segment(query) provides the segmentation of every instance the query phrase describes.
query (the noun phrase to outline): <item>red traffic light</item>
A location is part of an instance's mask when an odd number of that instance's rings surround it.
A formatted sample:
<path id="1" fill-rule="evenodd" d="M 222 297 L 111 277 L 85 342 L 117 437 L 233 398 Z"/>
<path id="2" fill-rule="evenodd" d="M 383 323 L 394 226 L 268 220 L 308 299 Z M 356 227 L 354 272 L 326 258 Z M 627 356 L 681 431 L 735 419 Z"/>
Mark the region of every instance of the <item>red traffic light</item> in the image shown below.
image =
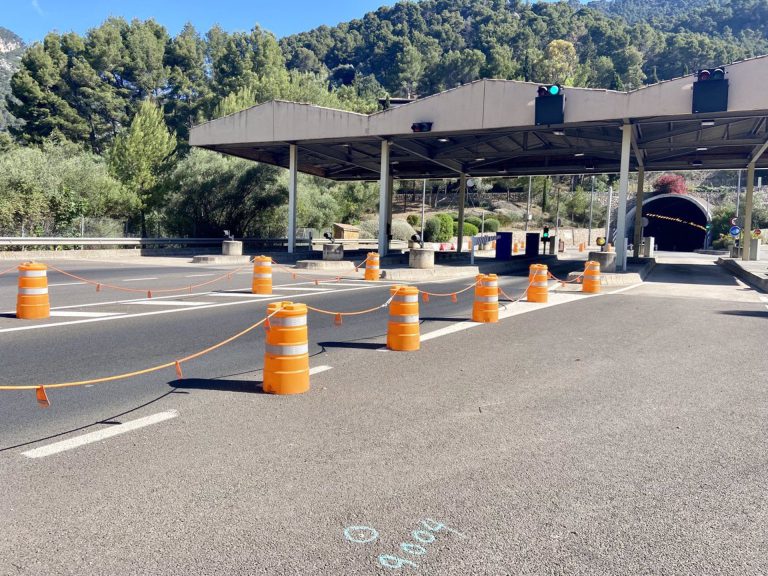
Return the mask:
<path id="1" fill-rule="evenodd" d="M 698 81 L 719 80 L 723 80 L 725 77 L 725 70 L 722 68 L 715 68 L 711 69 L 705 69 L 699 70 L 697 77 Z"/>
<path id="2" fill-rule="evenodd" d="M 433 122 L 418 122 L 412 124 L 411 128 L 414 133 L 430 132 L 432 129 Z"/>

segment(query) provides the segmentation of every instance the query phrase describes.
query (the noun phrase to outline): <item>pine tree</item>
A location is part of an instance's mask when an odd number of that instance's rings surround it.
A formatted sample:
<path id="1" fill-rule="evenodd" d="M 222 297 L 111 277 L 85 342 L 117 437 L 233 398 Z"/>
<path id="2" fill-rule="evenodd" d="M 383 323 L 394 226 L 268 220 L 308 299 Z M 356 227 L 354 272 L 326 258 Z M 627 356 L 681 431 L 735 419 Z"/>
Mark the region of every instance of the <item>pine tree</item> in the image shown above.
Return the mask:
<path id="1" fill-rule="evenodd" d="M 161 109 L 149 100 L 144 100 L 128 129 L 118 135 L 109 154 L 110 166 L 114 175 L 131 191 L 136 193 L 140 199 L 141 228 L 142 236 L 146 236 L 146 227 L 145 218 L 147 210 L 153 206 L 153 197 L 161 170 L 164 164 L 176 147 L 176 139 L 169 131 L 165 123 Z"/>

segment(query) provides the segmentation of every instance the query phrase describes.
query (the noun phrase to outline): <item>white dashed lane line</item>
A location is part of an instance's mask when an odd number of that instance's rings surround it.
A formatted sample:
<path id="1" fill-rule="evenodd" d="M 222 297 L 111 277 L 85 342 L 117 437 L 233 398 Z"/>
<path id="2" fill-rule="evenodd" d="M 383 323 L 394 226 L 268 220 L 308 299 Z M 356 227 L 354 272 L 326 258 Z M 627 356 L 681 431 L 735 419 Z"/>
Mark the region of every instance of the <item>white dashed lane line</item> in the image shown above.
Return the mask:
<path id="1" fill-rule="evenodd" d="M 121 281 L 126 282 L 133 282 L 144 281 L 159 280 L 159 278 L 157 277 L 148 277 L 144 278 L 140 278 L 124 279 Z"/>
<path id="2" fill-rule="evenodd" d="M 20 453 L 27 458 L 40 458 L 56 454 L 109 438 L 171 419 L 175 418 L 180 414 L 175 410 L 170 410 L 116 425 L 112 425 L 106 428 L 58 442 Z"/>

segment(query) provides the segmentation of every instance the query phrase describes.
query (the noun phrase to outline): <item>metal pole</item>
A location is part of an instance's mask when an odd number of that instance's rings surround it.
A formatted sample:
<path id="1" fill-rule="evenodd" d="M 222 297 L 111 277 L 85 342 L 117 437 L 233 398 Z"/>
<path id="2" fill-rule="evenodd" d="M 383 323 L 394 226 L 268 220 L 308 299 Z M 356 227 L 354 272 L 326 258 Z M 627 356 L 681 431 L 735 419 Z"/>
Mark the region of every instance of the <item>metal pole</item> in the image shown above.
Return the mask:
<path id="1" fill-rule="evenodd" d="M 425 240 L 424 241 L 425 218 L 425 210 L 426 188 L 427 182 L 425 178 L 423 181 L 422 199 L 421 216 L 421 223 L 420 244 L 421 248 L 424 248 L 424 244 Z"/>
<path id="2" fill-rule="evenodd" d="M 617 230 L 616 232 L 617 240 L 616 245 L 622 252 L 617 252 L 617 260 L 623 263 L 622 271 L 626 272 L 626 245 L 624 241 L 626 237 L 626 211 L 629 182 L 629 177 L 632 125 L 626 122 L 622 127 L 622 140 L 619 187 L 619 199 L 616 226 Z"/>
<path id="3" fill-rule="evenodd" d="M 387 225 L 389 221 L 387 213 L 390 207 L 389 202 L 390 198 L 389 193 L 390 192 L 389 181 L 391 177 L 390 168 L 390 142 L 387 140 L 381 140 L 380 165 L 379 213 L 379 232 L 378 236 L 379 252 L 380 258 L 386 257 L 389 246 Z"/>
<path id="4" fill-rule="evenodd" d="M 740 202 L 741 186 L 742 170 L 738 170 L 737 192 L 736 193 L 736 212 L 735 217 L 738 219 L 739 214 Z"/>
<path id="5" fill-rule="evenodd" d="M 482 210 L 481 213 L 481 235 L 484 234 L 484 210 Z"/>
<path id="6" fill-rule="evenodd" d="M 747 165 L 747 176 L 745 200 L 745 214 L 742 229 L 742 240 L 740 244 L 742 245 L 742 260 L 746 261 L 750 260 L 750 254 L 751 248 L 750 241 L 751 237 L 750 233 L 752 224 L 753 200 L 754 187 L 755 165 L 752 161 Z"/>
<path id="7" fill-rule="evenodd" d="M 592 175 L 591 180 L 590 208 L 589 209 L 589 218 L 588 239 L 587 246 L 590 246 L 592 238 L 591 234 L 593 219 L 593 207 L 595 187 L 595 177 L 596 176 Z"/>
<path id="8" fill-rule="evenodd" d="M 464 215 L 466 199 L 467 179 L 466 174 L 460 174 L 459 191 L 459 215 L 457 239 L 457 244 L 456 249 L 457 253 L 461 253 L 464 239 L 463 235 Z"/>
<path id="9" fill-rule="evenodd" d="M 613 187 L 609 186 L 608 203 L 606 221 L 606 243 L 610 243 L 610 237 L 611 215 L 612 207 Z"/>
<path id="10" fill-rule="evenodd" d="M 289 194 L 288 217 L 288 253 L 295 253 L 296 226 L 297 210 L 297 178 L 298 156 L 297 144 L 289 144 L 289 181 L 288 190 Z"/>
<path id="11" fill-rule="evenodd" d="M 529 227 L 529 223 L 531 208 L 531 203 L 532 181 L 532 176 L 529 176 L 528 198 L 527 201 L 526 219 L 525 224 L 525 231 L 527 234 Z"/>

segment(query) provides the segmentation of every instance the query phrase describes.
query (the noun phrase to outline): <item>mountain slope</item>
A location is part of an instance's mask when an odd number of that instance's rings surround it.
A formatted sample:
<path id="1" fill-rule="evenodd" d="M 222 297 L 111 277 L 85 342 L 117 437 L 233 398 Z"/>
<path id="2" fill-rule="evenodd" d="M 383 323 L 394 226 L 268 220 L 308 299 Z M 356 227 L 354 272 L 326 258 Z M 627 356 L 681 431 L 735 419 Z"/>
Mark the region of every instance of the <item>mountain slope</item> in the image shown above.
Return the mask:
<path id="1" fill-rule="evenodd" d="M 18 67 L 22 55 L 25 48 L 24 43 L 20 37 L 6 28 L 0 27 L 0 130 L 5 130 L 7 126 L 13 119 L 11 115 L 7 112 L 5 102 L 5 97 L 10 91 L 10 81 L 11 77 Z"/>

